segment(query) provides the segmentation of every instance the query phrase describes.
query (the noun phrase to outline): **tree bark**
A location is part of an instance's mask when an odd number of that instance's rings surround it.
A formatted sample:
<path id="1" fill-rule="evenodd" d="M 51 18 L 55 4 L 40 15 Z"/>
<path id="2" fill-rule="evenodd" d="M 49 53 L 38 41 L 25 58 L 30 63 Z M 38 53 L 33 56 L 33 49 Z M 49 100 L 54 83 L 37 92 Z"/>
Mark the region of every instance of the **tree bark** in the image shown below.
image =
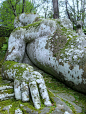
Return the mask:
<path id="1" fill-rule="evenodd" d="M 84 25 L 85 12 L 85 0 L 81 0 L 82 4 L 81 2 L 82 7 L 81 5 L 82 15 L 82 20 Z"/>
<path id="2" fill-rule="evenodd" d="M 52 0 L 53 4 L 53 8 L 54 12 L 53 17 L 54 19 L 59 18 L 59 11 L 58 0 Z"/>
<path id="3" fill-rule="evenodd" d="M 75 5 L 74 0 L 72 0 L 73 4 L 73 8 L 74 16 L 74 20 L 76 23 L 76 16 L 75 9 Z"/>
<path id="4" fill-rule="evenodd" d="M 70 20 L 71 20 L 71 17 L 69 13 L 67 5 L 68 1 L 66 0 L 65 0 L 66 10 L 67 15 Z"/>
<path id="5" fill-rule="evenodd" d="M 24 12 L 25 0 L 23 0 L 22 9 L 22 14 Z"/>
<path id="6" fill-rule="evenodd" d="M 79 1 L 77 0 L 77 21 L 81 20 L 80 19 L 79 12 Z"/>

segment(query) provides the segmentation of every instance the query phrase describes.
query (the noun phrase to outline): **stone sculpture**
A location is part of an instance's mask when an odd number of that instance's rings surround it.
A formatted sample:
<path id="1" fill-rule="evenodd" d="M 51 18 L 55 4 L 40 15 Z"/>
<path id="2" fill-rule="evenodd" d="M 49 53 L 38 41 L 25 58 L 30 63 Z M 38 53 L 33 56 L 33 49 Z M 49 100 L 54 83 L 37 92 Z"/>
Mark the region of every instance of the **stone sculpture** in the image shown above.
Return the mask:
<path id="1" fill-rule="evenodd" d="M 73 31 L 73 27 L 71 22 L 67 19 L 60 20 L 56 19 L 57 20 L 49 19 L 42 19 L 37 16 L 39 15 L 33 14 L 27 14 L 23 13 L 18 18 L 17 16 L 14 22 L 14 25 L 16 29 L 12 32 L 9 38 L 8 46 L 8 50 L 6 58 L 6 60 L 3 65 L 2 69 L 2 76 L 10 80 L 14 80 L 14 91 L 16 99 L 21 99 L 23 100 L 21 101 L 27 101 L 29 100 L 28 95 L 29 91 L 28 90 L 28 81 L 32 97 L 34 104 L 34 106 L 39 110 L 40 106 L 39 94 L 36 83 L 40 84 L 39 85 L 41 95 L 44 100 L 44 104 L 48 106 L 51 106 L 51 104 L 43 78 L 41 74 L 35 71 L 33 71 L 33 69 L 30 65 L 34 64 L 41 69 L 51 74 L 64 83 L 76 90 L 81 92 L 86 93 L 86 37 L 85 35 L 81 36 L 79 36 Z M 27 63 L 28 64 L 23 64 L 23 63 Z M 21 98 L 21 94 L 22 94 L 22 98 Z M 21 82 L 21 87 L 20 85 Z"/>

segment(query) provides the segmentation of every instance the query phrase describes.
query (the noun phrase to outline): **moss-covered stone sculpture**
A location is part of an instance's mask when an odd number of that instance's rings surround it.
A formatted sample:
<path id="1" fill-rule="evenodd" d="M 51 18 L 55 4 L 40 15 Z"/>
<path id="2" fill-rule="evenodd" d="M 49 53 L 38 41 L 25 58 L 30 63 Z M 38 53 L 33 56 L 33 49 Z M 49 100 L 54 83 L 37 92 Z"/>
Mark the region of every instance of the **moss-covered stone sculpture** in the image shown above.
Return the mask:
<path id="1" fill-rule="evenodd" d="M 72 30 L 72 23 L 67 19 L 60 20 L 56 19 L 57 20 L 49 19 L 40 19 L 37 15 L 33 14 L 26 14 L 24 13 L 15 19 L 14 25 L 16 29 L 12 32 L 9 38 L 8 47 L 8 52 L 6 57 L 6 61 L 4 62 L 3 67 L 2 76 L 5 78 L 14 80 L 14 91 L 16 99 L 22 99 L 22 101 L 26 101 L 29 100 L 28 95 L 29 91 L 28 90 L 28 83 L 30 88 L 32 99 L 36 108 L 40 108 L 39 92 L 37 91 L 39 90 L 44 100 L 44 104 L 48 106 L 52 105 L 51 104 L 48 95 L 47 91 L 42 75 L 35 71 L 33 71 L 31 66 L 30 65 L 34 64 L 41 69 L 51 74 L 61 81 L 66 84 L 70 87 L 76 90 L 81 92 L 86 93 L 86 35 L 80 36 Z M 38 83 L 39 87 L 37 89 L 37 85 Z M 24 63 L 29 63 L 27 64 L 22 64 Z"/>

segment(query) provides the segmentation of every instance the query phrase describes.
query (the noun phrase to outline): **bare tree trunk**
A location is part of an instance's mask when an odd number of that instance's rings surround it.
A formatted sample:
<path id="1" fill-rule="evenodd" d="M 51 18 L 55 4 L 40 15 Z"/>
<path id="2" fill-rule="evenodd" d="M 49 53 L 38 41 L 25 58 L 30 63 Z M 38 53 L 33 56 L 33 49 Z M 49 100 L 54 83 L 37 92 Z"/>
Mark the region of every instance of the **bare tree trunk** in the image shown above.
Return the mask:
<path id="1" fill-rule="evenodd" d="M 73 4 L 74 16 L 74 21 L 76 21 L 76 17 L 75 10 L 75 5 L 74 0 L 72 0 Z"/>
<path id="2" fill-rule="evenodd" d="M 81 20 L 80 19 L 79 14 L 79 1 L 77 0 L 77 21 Z"/>
<path id="3" fill-rule="evenodd" d="M 23 0 L 22 9 L 22 14 L 24 12 L 25 0 Z"/>
<path id="4" fill-rule="evenodd" d="M 85 12 L 85 0 L 81 0 L 82 2 L 82 19 L 84 25 Z"/>
<path id="5" fill-rule="evenodd" d="M 53 4 L 54 15 L 53 16 L 54 19 L 59 18 L 59 11 L 58 0 L 52 0 Z"/>
<path id="6" fill-rule="evenodd" d="M 66 10 L 67 15 L 70 20 L 71 20 L 71 17 L 69 13 L 67 5 L 68 1 L 66 0 L 65 0 Z"/>
<path id="7" fill-rule="evenodd" d="M 46 11 L 45 13 L 45 20 L 46 18 Z"/>

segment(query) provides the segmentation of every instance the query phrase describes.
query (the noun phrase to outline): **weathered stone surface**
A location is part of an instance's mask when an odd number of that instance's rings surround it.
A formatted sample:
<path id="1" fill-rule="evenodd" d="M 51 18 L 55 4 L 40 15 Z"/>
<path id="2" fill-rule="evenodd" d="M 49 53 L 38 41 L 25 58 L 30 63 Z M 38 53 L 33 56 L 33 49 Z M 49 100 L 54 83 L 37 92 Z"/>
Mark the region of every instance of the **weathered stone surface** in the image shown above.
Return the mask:
<path id="1" fill-rule="evenodd" d="M 25 41 L 28 42 L 29 42 L 27 46 L 27 52 L 30 59 L 35 65 L 47 72 L 55 76 L 55 77 L 74 89 L 75 89 L 81 92 L 86 93 L 86 72 L 85 68 L 86 66 L 85 61 L 86 63 L 86 55 L 85 57 L 86 51 L 86 37 L 85 35 L 79 36 L 72 30 L 72 26 L 71 21 L 69 25 L 69 20 L 67 19 L 63 19 L 65 20 L 43 20 L 40 24 L 35 27 L 34 28 L 35 22 L 34 25 L 30 25 L 25 34 Z M 25 30 L 25 27 L 24 28 Z"/>
<path id="2" fill-rule="evenodd" d="M 48 40 L 42 39 L 44 38 L 38 40 L 34 40 L 36 41 L 30 44 L 28 44 L 27 51 L 28 49 L 28 54 L 31 60 L 36 65 L 40 68 L 53 75 L 57 78 L 65 83 L 69 86 L 73 88 L 74 89 L 75 89 L 84 93 L 86 93 L 86 75 L 85 70 L 86 72 L 85 67 L 86 67 L 85 64 L 86 59 L 85 54 L 85 45 L 84 43 L 86 42 L 85 38 L 82 44 L 84 45 L 82 46 L 78 45 L 78 47 L 74 46 L 75 44 L 73 43 L 74 45 L 70 45 L 75 47 L 72 48 L 68 47 L 67 49 L 61 50 L 65 52 L 63 52 L 59 55 L 60 52 L 56 52 L 57 56 L 57 60 L 56 57 L 53 57 L 53 53 L 49 52 L 49 51 L 42 47 L 42 44 L 43 40 L 45 40 L 45 46 L 47 41 Z M 40 46 L 37 49 L 33 46 L 36 45 L 39 40 L 39 42 L 38 46 Z M 82 42 L 81 40 L 78 41 Z M 77 42 L 76 46 L 78 44 Z M 41 54 L 45 53 L 44 54 L 44 55 Z"/>
<path id="3" fill-rule="evenodd" d="M 14 92 L 13 94 L 3 93 L 5 94 L 0 94 L 0 99 L 1 101 L 4 100 L 11 98 L 15 97 L 14 96 Z"/>
<path id="4" fill-rule="evenodd" d="M 33 63 L 40 68 L 49 73 L 55 76 L 55 77 L 74 89 L 75 89 L 81 92 L 86 93 L 86 50 L 86 36 L 78 36 L 72 29 L 72 23 L 69 24 L 69 20 L 68 19 L 58 20 L 51 20 L 43 19 L 43 20 L 36 22 L 33 24 L 19 28 L 12 32 L 9 39 L 8 48 L 8 55 L 6 60 L 12 60 L 17 62 L 21 62 L 23 61 L 26 43 L 27 41 L 27 52 L 28 56 Z M 21 14 L 20 17 L 21 22 L 24 21 L 23 17 L 27 14 Z M 28 20 L 29 19 L 25 18 L 25 22 L 28 21 Z M 30 20 L 29 21 L 31 23 L 34 21 Z M 67 24 L 68 21 L 68 26 Z"/>
<path id="5" fill-rule="evenodd" d="M 31 24 L 38 19 L 39 16 L 36 14 L 26 14 L 24 13 L 22 14 L 18 16 L 20 17 L 16 17 L 14 21 L 14 26 L 15 28 L 25 26 L 29 24 Z"/>
<path id="6" fill-rule="evenodd" d="M 15 114 L 23 114 L 22 110 L 18 108 L 18 109 L 15 110 Z"/>
<path id="7" fill-rule="evenodd" d="M 27 82 L 29 82 L 29 85 L 32 91 L 31 93 L 34 104 L 37 109 L 41 108 L 40 107 L 40 102 L 37 88 L 36 86 L 34 87 L 38 82 L 41 89 L 41 92 L 45 105 L 50 106 L 51 104 L 49 100 L 48 93 L 47 95 L 43 94 L 42 93 L 46 93 L 46 89 L 43 82 L 42 85 L 41 86 L 42 75 L 40 79 L 39 73 L 35 71 L 31 71 L 32 73 L 29 72 L 30 69 L 27 69 L 25 64 L 20 63 L 23 62 L 25 54 L 25 49 L 28 56 L 30 58 L 28 63 L 30 63 L 30 60 L 37 66 L 43 70 L 51 74 L 61 81 L 63 82 L 74 89 L 75 89 L 81 92 L 86 93 L 86 69 L 85 71 L 86 65 L 86 45 L 85 47 L 86 41 L 86 36 L 79 36 L 72 30 L 72 26 L 67 25 L 67 19 L 65 23 L 65 21 L 61 24 L 62 21 L 58 20 L 50 20 L 44 19 L 40 21 L 36 22 L 35 21 L 35 17 L 33 20 L 29 20 L 30 25 L 26 26 L 24 26 L 26 22 L 27 18 L 24 19 L 25 14 L 20 15 L 21 18 L 18 18 L 22 21 L 20 21 L 24 27 L 21 27 L 16 29 L 11 33 L 8 44 L 8 51 L 6 59 L 7 61 L 10 60 L 10 64 L 4 64 L 3 69 L 2 76 L 5 78 L 14 80 L 14 91 L 16 99 L 20 99 L 25 100 L 20 97 L 24 96 L 24 98 L 27 98 L 28 89 L 25 90 L 24 87 L 28 88 L 27 87 Z M 33 93 L 33 89 L 31 86 L 33 86 L 36 91 L 36 97 Z M 11 61 L 19 62 L 21 62 L 14 65 L 11 64 Z M 68 114 L 68 110 L 63 113 Z M 31 85 L 29 81 L 31 78 Z M 39 78 L 40 82 L 36 79 Z M 34 100 L 35 96 L 37 99 Z M 60 109 L 62 106 L 59 105 Z M 16 27 L 20 26 L 22 25 L 16 25 L 18 26 Z M 28 68 L 30 66 L 28 65 L 27 65 Z M 35 73 L 35 77 L 33 76 Z M 20 90 L 24 90 L 23 92 Z M 23 23 L 21 22 L 26 21 Z M 22 73 L 19 72 L 21 71 Z M 16 95 L 18 94 L 19 96 Z"/>
<path id="8" fill-rule="evenodd" d="M 1 111 L 3 108 L 9 106 L 9 104 L 12 105 L 11 110 L 9 110 L 9 112 L 11 114 L 15 113 L 15 111 L 13 111 L 14 108 L 16 110 L 16 107 L 18 109 L 18 106 L 22 110 L 22 113 L 24 113 L 25 114 L 25 112 L 28 112 L 29 114 L 40 114 L 40 113 L 43 114 L 43 113 L 46 114 L 48 112 L 48 113 L 52 112 L 52 114 L 57 114 L 58 111 L 60 111 L 60 114 L 65 114 L 66 113 L 66 114 L 71 114 L 69 112 L 71 112 L 69 110 L 71 110 L 70 107 L 73 107 L 74 106 L 75 109 L 76 109 L 76 113 L 78 113 L 83 110 L 80 109 L 80 106 L 81 108 L 84 107 L 85 104 L 83 105 L 82 103 L 84 99 L 83 99 L 84 97 L 81 99 L 81 101 L 77 101 L 76 104 L 75 103 L 73 103 L 74 98 L 73 98 L 73 100 L 71 100 L 72 97 L 74 97 L 73 95 L 71 96 L 71 93 L 74 92 L 74 95 L 75 95 L 75 93 L 78 93 L 71 90 L 70 90 L 70 93 L 68 91 L 64 91 L 65 90 L 65 88 L 63 88 L 63 92 L 60 91 L 58 91 L 58 89 L 57 90 L 55 89 L 55 90 L 53 89 L 53 90 L 51 90 L 52 89 L 52 86 L 49 86 L 48 88 L 51 88 L 50 90 L 54 93 L 56 98 L 54 98 L 57 106 L 56 107 L 54 106 L 53 105 L 51 107 L 45 107 L 46 108 L 40 109 L 40 110 L 36 110 L 32 108 L 30 106 L 28 106 L 29 102 L 27 102 L 27 106 L 23 104 L 23 102 L 17 101 L 13 99 L 12 100 L 10 99 L 10 101 L 8 103 L 7 100 L 6 101 L 0 101 L 0 112 L 2 114 L 6 113 L 5 110 Z M 47 74 L 39 69 L 34 67 L 35 70 L 37 70 L 38 72 L 42 73 L 42 75 L 45 75 L 46 74 L 45 80 L 48 81 L 47 83 L 49 82 L 50 79 L 50 75 L 49 74 Z M 64 103 L 64 101 L 62 101 L 62 99 L 67 100 L 68 103 L 70 103 L 70 105 L 67 106 L 67 104 Z M 56 84 L 55 81 L 57 81 L 55 79 L 53 80 L 53 77 L 52 77 L 52 80 L 51 83 L 49 85 L 51 84 L 52 85 L 53 83 Z M 77 94 L 77 96 L 75 96 L 76 98 L 77 99 L 79 96 L 78 96 L 80 93 Z M 5 81 L 5 84 L 8 84 L 8 82 L 7 81 Z M 62 90 L 62 87 L 61 88 L 59 88 L 59 90 Z M 4 83 L 4 80 L 2 80 L 2 83 Z M 61 109 L 57 110 L 57 107 Z M 58 86 L 59 87 L 59 84 L 57 84 Z M 13 82 L 10 82 L 9 84 Z M 1 86 L 1 83 L 0 83 L 0 86 Z M 3 107 L 3 104 L 4 104 L 4 107 Z M 7 110 L 7 113 L 8 113 L 8 110 Z M 71 111 L 74 112 L 74 110 Z M 49 76 L 48 78 L 47 76 Z M 58 98 L 57 96 L 59 96 Z M 82 105 L 80 105 L 81 103 Z M 81 112 L 82 114 L 83 112 Z M 9 90 L 10 88 L 8 89 Z M 70 96 L 71 96 L 71 99 Z M 68 89 L 69 90 L 69 88 Z M 0 91 L 0 92 L 2 92 Z M 67 94 L 67 93 L 69 93 Z M 76 105 L 76 104 L 78 104 Z M 71 106 L 69 107 L 69 106 Z M 21 107 L 23 107 L 21 108 Z M 61 83 L 60 83 L 61 84 Z M 65 86 L 66 87 L 66 86 Z M 60 93 L 59 93 L 60 92 Z M 65 94 L 64 94 L 65 93 Z M 70 95 L 69 95 L 70 94 Z M 51 95 L 50 96 L 51 96 Z M 76 101 L 76 100 L 75 100 Z M 10 102 L 11 101 L 11 102 Z M 71 102 L 70 102 L 71 101 Z M 7 102 L 7 103 L 6 102 Z M 66 106 L 67 106 L 67 107 Z M 29 108 L 28 108 L 29 107 Z M 23 110 L 22 110 L 23 109 Z"/>
<path id="9" fill-rule="evenodd" d="M 69 19 L 65 18 L 60 20 L 61 24 L 62 25 L 66 28 L 74 30 L 73 29 L 73 25 L 71 21 Z"/>
<path id="10" fill-rule="evenodd" d="M 63 93 L 61 94 L 62 93 L 56 95 L 58 96 L 65 100 L 66 101 L 67 101 L 72 105 L 74 106 L 77 113 L 81 113 L 82 112 L 82 108 L 78 106 L 74 103 L 72 101 L 74 100 L 75 102 L 75 99 L 72 95 L 71 97 L 66 94 Z M 72 96 L 72 100 L 71 98 Z"/>
<path id="11" fill-rule="evenodd" d="M 5 100 L 3 99 L 7 99 L 10 95 L 10 97 L 15 95 L 16 100 L 22 100 L 23 102 L 28 101 L 29 101 L 29 90 L 30 88 L 30 92 L 31 94 L 32 100 L 36 109 L 39 109 L 41 104 L 40 99 L 39 93 L 40 92 L 42 99 L 44 102 L 45 106 L 51 106 L 51 103 L 48 95 L 47 88 L 46 88 L 44 80 L 42 76 L 39 72 L 35 71 L 33 71 L 33 67 L 27 64 L 19 63 L 12 61 L 6 61 L 3 63 L 2 70 L 2 74 L 3 78 L 9 79 L 10 80 L 14 80 L 14 94 L 1 94 L 0 99 Z M 6 89 L 6 87 L 1 87 L 4 89 Z M 38 87 L 39 88 L 39 92 L 38 89 Z"/>
<path id="12" fill-rule="evenodd" d="M 66 30 L 66 31 L 65 35 L 61 36 L 62 35 L 58 36 L 59 30 L 57 30 L 57 31 L 51 39 L 44 37 L 36 39 L 32 42 L 28 44 L 27 49 L 27 51 L 28 55 L 32 62 L 40 68 L 49 73 L 55 76 L 55 77 L 63 82 L 74 89 L 75 89 L 81 92 L 86 93 L 86 68 L 85 70 L 86 64 L 86 45 L 86 36 L 77 36 L 74 32 L 74 35 L 72 30 Z M 65 27 L 64 29 L 66 29 Z M 57 40 L 56 38 L 57 36 Z M 56 42 L 56 46 L 55 44 Z M 67 34 L 69 35 L 66 35 Z"/>

